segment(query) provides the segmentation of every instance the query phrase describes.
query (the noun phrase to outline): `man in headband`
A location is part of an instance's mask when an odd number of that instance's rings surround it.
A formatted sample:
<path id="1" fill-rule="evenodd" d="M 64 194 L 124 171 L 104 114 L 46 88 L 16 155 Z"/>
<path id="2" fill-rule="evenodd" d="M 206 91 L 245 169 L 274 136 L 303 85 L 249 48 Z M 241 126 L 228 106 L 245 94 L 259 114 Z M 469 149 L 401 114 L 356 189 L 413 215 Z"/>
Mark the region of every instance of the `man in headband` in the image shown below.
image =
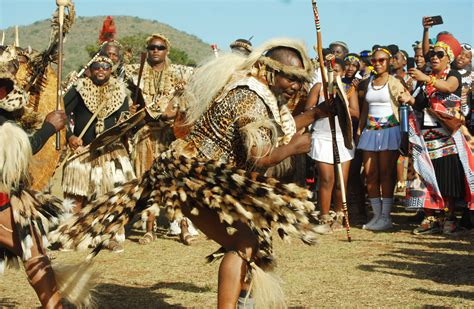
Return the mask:
<path id="1" fill-rule="evenodd" d="M 66 215 L 70 215 L 71 205 L 67 201 L 63 202 L 56 197 L 46 193 L 34 191 L 31 186 L 34 181 L 29 172 L 30 164 L 35 160 L 34 155 L 40 151 L 54 133 L 64 128 L 67 121 L 64 111 L 54 111 L 47 114 L 43 122 L 41 116 L 30 107 L 29 94 L 20 84 L 17 79 L 18 60 L 16 48 L 8 46 L 0 52 L 0 276 L 7 266 L 18 266 L 18 261 L 22 263 L 29 282 L 35 291 L 43 308 L 62 308 L 61 296 L 77 303 L 84 301 L 83 305 L 87 306 L 88 296 L 80 300 L 77 296 L 87 296 L 86 290 L 80 291 L 81 287 L 67 286 L 60 284 L 66 278 L 76 274 L 53 267 L 45 249 L 49 246 L 49 233 Z M 81 279 L 86 279 L 91 274 L 83 268 Z M 10 282 L 12 289 L 16 287 L 15 282 Z M 79 281 L 69 280 L 73 285 Z"/>
<path id="2" fill-rule="evenodd" d="M 141 177 L 150 167 L 154 159 L 169 148 L 170 143 L 175 139 L 173 128 L 176 117 L 185 111 L 185 102 L 180 99 L 185 85 L 192 74 L 192 68 L 186 66 L 171 63 L 169 56 L 171 45 L 169 40 L 162 34 L 153 34 L 146 39 L 147 57 L 139 87 L 144 99 L 144 106 L 155 121 L 149 122 L 132 137 L 132 160 L 137 177 Z M 190 245 L 197 233 L 189 220 L 185 218 L 171 223 L 169 235 L 180 235 L 181 240 L 185 245 Z M 159 215 L 159 207 L 151 207 L 146 213 L 142 214 L 142 219 L 145 226 L 146 232 L 139 240 L 140 244 L 149 244 L 157 238 L 154 232 L 155 217 Z M 138 80 L 139 63 L 126 66 L 127 76 L 131 76 L 133 83 L 137 86 Z M 138 107 L 138 102 L 135 102 L 130 111 L 135 112 Z"/>
<path id="3" fill-rule="evenodd" d="M 104 215 L 109 219 L 107 231 L 101 228 L 103 220 L 94 213 L 83 213 L 81 223 L 74 218 L 66 225 L 59 228 L 65 240 L 77 244 L 88 239 L 88 231 L 99 229 L 109 236 L 118 228 L 127 223 L 135 213 L 141 211 L 135 202 L 146 199 L 165 207 L 170 218 L 187 215 L 202 232 L 222 246 L 220 250 L 209 256 L 208 261 L 222 258 L 218 280 L 218 307 L 235 308 L 240 294 L 245 298 L 251 286 L 253 295 L 268 296 L 259 303 L 256 296 L 256 307 L 283 307 L 281 291 L 276 280 L 270 279 L 263 269 L 270 269 L 275 266 L 272 247 L 271 227 L 277 225 L 281 238 L 291 234 L 309 244 L 313 243 L 314 232 L 310 217 L 315 205 L 309 201 L 310 192 L 293 184 L 284 184 L 263 175 L 269 167 L 281 165 L 285 168 L 284 160 L 294 155 L 308 152 L 311 141 L 310 134 L 303 134 L 301 130 L 323 114 L 319 106 L 293 118 L 286 104 L 297 96 L 303 85 L 311 80 L 313 69 L 305 48 L 300 42 L 287 39 L 276 39 L 268 42 L 256 49 L 247 57 L 219 57 L 200 67 L 188 86 L 186 99 L 190 102 L 188 121 L 195 125 L 187 136 L 172 143 L 169 149 L 158 157 L 140 182 L 131 182 L 114 192 L 108 197 L 96 202 L 94 206 L 104 210 Z M 118 206 L 124 210 L 117 216 L 108 216 L 109 212 L 116 212 Z M 70 233 L 72 227 L 76 232 Z"/>
<path id="4" fill-rule="evenodd" d="M 67 140 L 71 150 L 82 154 L 74 159 L 67 162 L 63 171 L 62 187 L 65 196 L 74 199 L 76 203 L 76 212 L 80 211 L 85 203 L 111 190 L 118 185 L 136 178 L 126 150 L 123 144 L 119 142 L 106 146 L 100 151 L 83 151 L 85 146 L 89 145 L 94 139 L 106 130 L 115 125 L 127 112 L 129 99 L 127 95 L 124 83 L 111 76 L 113 61 L 106 57 L 100 56 L 89 66 L 90 76 L 79 79 L 76 86 L 72 88 L 65 96 L 64 100 L 66 112 L 69 122 L 74 124 L 73 130 L 67 130 Z M 122 245 L 114 240 L 109 243 L 107 247 L 116 252 L 124 251 Z M 124 230 L 119 235 L 124 238 Z"/>
<path id="5" fill-rule="evenodd" d="M 236 53 L 241 54 L 245 56 L 249 55 L 252 51 L 252 42 L 251 44 L 250 40 L 242 39 L 238 39 L 236 40 L 230 44 L 231 51 L 234 53 Z"/>
<path id="6" fill-rule="evenodd" d="M 121 43 L 117 41 L 113 40 L 108 42 L 103 45 L 100 51 L 100 55 L 108 58 L 113 61 L 112 72 L 112 76 L 122 81 L 125 79 L 125 70 L 123 64 L 123 47 Z"/>

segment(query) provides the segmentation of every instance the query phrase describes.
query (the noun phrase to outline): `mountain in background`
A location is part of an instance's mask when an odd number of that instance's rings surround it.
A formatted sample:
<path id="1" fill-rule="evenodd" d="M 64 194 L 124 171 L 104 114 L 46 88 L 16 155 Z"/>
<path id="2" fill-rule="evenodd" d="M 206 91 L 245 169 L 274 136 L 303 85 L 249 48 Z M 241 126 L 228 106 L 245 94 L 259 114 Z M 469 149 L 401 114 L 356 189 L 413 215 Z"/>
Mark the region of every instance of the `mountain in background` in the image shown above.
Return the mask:
<path id="1" fill-rule="evenodd" d="M 161 23 L 157 21 L 128 16 L 113 16 L 117 31 L 116 39 L 146 34 L 161 33 L 168 37 L 173 47 L 183 51 L 187 54 L 190 59 L 197 63 L 212 55 L 211 46 L 197 37 L 178 30 L 166 24 Z M 73 70 L 77 70 L 90 60 L 86 47 L 97 43 L 102 24 L 106 16 L 97 16 L 95 17 L 77 17 L 73 26 L 64 43 L 64 72 L 67 73 Z M 19 32 L 20 46 L 24 48 L 30 46 L 34 49 L 40 51 L 45 50 L 49 42 L 50 30 L 50 20 L 42 20 L 27 26 L 19 26 Z M 5 30 L 6 34 L 6 39 L 5 44 L 13 44 L 14 40 L 14 28 L 11 27 Z"/>

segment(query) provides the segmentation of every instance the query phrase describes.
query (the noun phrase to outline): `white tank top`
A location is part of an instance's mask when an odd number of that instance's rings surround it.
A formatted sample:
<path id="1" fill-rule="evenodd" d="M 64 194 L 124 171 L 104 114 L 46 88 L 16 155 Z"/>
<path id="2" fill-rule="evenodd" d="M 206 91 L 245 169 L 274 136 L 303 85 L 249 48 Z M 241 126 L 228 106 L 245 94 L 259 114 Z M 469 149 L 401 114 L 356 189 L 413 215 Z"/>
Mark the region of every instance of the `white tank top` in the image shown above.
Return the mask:
<path id="1" fill-rule="evenodd" d="M 393 112 L 391 104 L 391 100 L 388 87 L 388 82 L 382 86 L 377 86 L 373 87 L 372 82 L 373 78 L 371 78 L 366 95 L 365 99 L 368 104 L 368 115 L 375 117 L 387 117 L 393 114 Z"/>

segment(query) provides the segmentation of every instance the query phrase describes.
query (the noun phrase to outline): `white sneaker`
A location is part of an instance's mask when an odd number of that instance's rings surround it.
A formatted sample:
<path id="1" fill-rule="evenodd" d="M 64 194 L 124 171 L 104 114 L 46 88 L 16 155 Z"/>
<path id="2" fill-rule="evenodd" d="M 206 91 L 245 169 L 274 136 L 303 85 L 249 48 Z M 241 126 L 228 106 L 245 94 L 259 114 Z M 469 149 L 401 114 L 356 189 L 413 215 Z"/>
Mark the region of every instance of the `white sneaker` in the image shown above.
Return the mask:
<path id="1" fill-rule="evenodd" d="M 388 230 L 393 228 L 392 221 L 390 218 L 381 217 L 376 223 L 371 226 L 370 226 L 369 230 L 376 231 L 381 231 Z"/>
<path id="2" fill-rule="evenodd" d="M 372 226 L 376 224 L 376 223 L 379 219 L 379 217 L 374 215 L 374 217 L 367 223 L 362 226 L 362 229 L 367 230 L 371 230 Z"/>

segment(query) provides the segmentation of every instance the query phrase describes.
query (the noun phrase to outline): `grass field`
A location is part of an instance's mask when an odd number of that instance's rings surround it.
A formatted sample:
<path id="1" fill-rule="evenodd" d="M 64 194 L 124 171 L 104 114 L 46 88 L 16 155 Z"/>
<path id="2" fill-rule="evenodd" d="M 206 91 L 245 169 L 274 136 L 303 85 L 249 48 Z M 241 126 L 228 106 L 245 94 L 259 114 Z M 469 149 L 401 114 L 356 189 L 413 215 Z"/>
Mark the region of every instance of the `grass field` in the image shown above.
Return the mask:
<path id="1" fill-rule="evenodd" d="M 309 247 L 295 240 L 288 244 L 275 239 L 275 252 L 278 259 L 277 275 L 281 276 L 289 307 L 356 307 L 469 308 L 474 308 L 474 233 L 464 233 L 453 236 L 414 236 L 409 233 L 414 226 L 408 223 L 408 213 L 396 212 L 393 220 L 398 223 L 393 232 L 377 233 L 362 230 L 357 225 L 352 228 L 352 243 L 348 243 L 343 232 L 320 237 L 318 246 Z M 132 234 L 125 243 L 125 253 L 101 252 L 96 259 L 96 267 L 100 274 L 99 282 L 94 295 L 99 308 L 152 308 L 215 307 L 216 301 L 218 264 L 207 265 L 203 257 L 219 247 L 201 235 L 191 247 L 183 246 L 177 239 L 161 236 L 154 242 L 146 246 L 139 245 L 137 241 L 140 234 Z M 39 306 L 36 296 L 22 271 L 7 270 L 0 281 L 0 307 L 33 308 Z M 54 252 L 57 262 L 78 262 L 86 256 L 87 252 Z"/>

